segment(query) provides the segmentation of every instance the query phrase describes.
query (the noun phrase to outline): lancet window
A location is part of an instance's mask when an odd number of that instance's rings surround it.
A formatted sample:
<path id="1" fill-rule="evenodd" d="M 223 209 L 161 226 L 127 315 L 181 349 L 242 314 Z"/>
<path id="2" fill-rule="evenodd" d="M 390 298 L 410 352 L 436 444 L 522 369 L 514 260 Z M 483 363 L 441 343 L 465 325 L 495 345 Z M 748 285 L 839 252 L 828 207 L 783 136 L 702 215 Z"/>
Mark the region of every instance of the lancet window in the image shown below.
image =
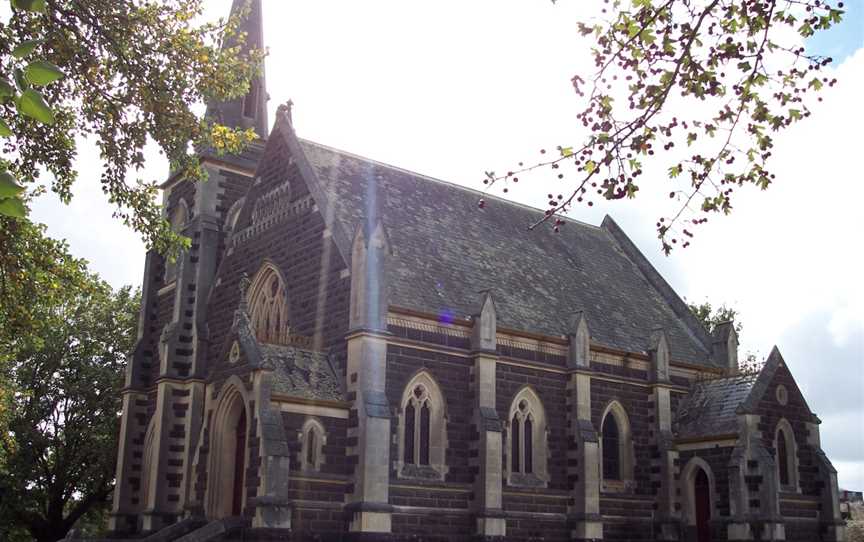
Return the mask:
<path id="1" fill-rule="evenodd" d="M 625 482 L 633 479 L 633 445 L 629 419 L 623 407 L 617 401 L 613 401 L 607 408 L 603 416 L 600 430 L 601 438 L 600 444 L 601 452 L 601 471 L 604 482 Z M 614 489 L 611 485 L 606 489 Z"/>

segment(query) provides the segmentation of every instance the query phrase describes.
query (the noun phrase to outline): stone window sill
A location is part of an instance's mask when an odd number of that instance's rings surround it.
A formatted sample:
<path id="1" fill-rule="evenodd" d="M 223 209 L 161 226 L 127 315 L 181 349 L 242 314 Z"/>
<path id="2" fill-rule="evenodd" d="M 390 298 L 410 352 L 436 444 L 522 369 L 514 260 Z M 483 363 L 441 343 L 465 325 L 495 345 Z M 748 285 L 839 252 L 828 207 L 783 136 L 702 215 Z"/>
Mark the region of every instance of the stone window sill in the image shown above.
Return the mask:
<path id="1" fill-rule="evenodd" d="M 427 465 L 403 464 L 398 470 L 399 478 L 416 480 L 439 481 L 443 480 L 444 476 L 441 470 L 435 466 Z"/>
<path id="2" fill-rule="evenodd" d="M 801 494 L 801 490 L 799 488 L 789 485 L 791 486 L 781 486 L 779 492 L 782 494 L 791 495 L 797 495 Z"/>
<path id="3" fill-rule="evenodd" d="M 547 482 L 535 474 L 511 473 L 508 478 L 508 486 L 519 487 L 544 488 L 547 486 Z"/>
<path id="4" fill-rule="evenodd" d="M 635 487 L 635 482 L 631 480 L 602 480 L 600 489 L 602 493 L 610 493 L 617 494 L 630 493 Z"/>

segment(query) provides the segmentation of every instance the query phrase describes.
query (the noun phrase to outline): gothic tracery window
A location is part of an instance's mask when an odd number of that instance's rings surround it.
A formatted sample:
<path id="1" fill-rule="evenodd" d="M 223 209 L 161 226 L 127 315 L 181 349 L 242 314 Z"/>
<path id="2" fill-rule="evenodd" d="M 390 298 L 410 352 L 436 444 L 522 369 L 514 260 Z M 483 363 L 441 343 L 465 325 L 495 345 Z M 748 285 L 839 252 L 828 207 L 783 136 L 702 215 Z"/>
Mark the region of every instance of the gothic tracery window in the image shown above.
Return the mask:
<path id="1" fill-rule="evenodd" d="M 443 476 L 445 468 L 446 433 L 443 397 L 437 384 L 427 372 L 421 372 L 410 381 L 405 389 L 401 405 L 400 422 L 401 432 L 399 442 L 400 449 L 399 462 L 401 464 L 400 475 L 432 476 L 437 477 Z"/>
<path id="2" fill-rule="evenodd" d="M 546 419 L 542 405 L 534 392 L 529 388 L 525 388 L 514 398 L 509 417 L 509 460 L 508 465 L 509 481 L 513 484 L 548 481 L 546 469 Z"/>
<path id="3" fill-rule="evenodd" d="M 512 435 L 511 450 L 511 472 L 526 474 L 533 474 L 533 415 L 528 409 L 528 402 L 524 399 L 520 401 L 511 421 L 511 431 Z"/>
<path id="4" fill-rule="evenodd" d="M 431 412 L 427 388 L 422 384 L 416 384 L 405 408 L 405 442 L 403 460 L 404 464 L 429 465 L 430 425 L 430 416 Z"/>
<path id="5" fill-rule="evenodd" d="M 276 268 L 270 264 L 266 265 L 259 271 L 249 290 L 249 315 L 252 326 L 259 341 L 266 343 L 280 344 L 287 340 L 289 333 L 289 325 L 287 299 L 284 282 Z"/>

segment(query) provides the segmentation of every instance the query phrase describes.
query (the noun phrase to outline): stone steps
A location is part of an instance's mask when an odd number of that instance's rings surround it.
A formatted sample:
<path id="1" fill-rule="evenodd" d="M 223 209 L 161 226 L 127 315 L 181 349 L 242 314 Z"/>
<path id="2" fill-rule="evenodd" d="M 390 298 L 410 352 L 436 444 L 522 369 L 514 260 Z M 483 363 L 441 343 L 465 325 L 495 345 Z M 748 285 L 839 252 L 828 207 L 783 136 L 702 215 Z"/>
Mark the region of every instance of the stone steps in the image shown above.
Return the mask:
<path id="1" fill-rule="evenodd" d="M 238 517 L 230 517 L 212 521 L 195 530 L 188 533 L 174 540 L 174 542 L 207 542 L 214 541 L 234 531 L 237 531 L 249 526 L 249 522 L 246 518 Z"/>

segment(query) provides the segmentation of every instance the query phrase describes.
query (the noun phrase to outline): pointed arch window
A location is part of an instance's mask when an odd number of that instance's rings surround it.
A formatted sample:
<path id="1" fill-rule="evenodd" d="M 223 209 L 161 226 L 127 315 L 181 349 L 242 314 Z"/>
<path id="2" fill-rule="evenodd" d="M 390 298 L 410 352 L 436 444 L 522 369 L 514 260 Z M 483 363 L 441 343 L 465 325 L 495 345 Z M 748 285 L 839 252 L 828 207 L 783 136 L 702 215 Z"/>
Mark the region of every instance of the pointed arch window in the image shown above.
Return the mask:
<path id="1" fill-rule="evenodd" d="M 633 479 L 633 450 L 632 435 L 628 415 L 619 402 L 613 401 L 606 409 L 601 421 L 600 438 L 601 471 L 605 491 L 624 490 Z"/>
<path id="2" fill-rule="evenodd" d="M 240 213 L 245 203 L 245 197 L 241 197 L 230 207 L 225 216 L 224 229 L 230 236 L 234 234 L 236 229 Z"/>
<path id="3" fill-rule="evenodd" d="M 511 420 L 511 431 L 512 435 L 511 450 L 511 472 L 525 474 L 533 474 L 533 463 L 534 441 L 533 435 L 534 415 L 527 399 L 522 398 L 519 402 L 516 411 Z"/>
<path id="4" fill-rule="evenodd" d="M 243 105 L 243 116 L 247 118 L 255 118 L 256 114 L 256 108 L 258 99 L 259 85 L 257 79 L 253 79 L 250 84 L 250 88 L 244 98 Z"/>
<path id="5" fill-rule="evenodd" d="M 603 423 L 602 431 L 603 445 L 603 475 L 604 479 L 617 480 L 621 480 L 620 457 L 620 435 L 617 423 L 614 416 L 607 416 Z"/>
<path id="6" fill-rule="evenodd" d="M 403 461 L 406 465 L 429 465 L 430 451 L 430 425 L 431 409 L 429 392 L 427 386 L 422 383 L 416 383 L 405 407 L 405 441 Z"/>
<path id="7" fill-rule="evenodd" d="M 788 486 L 790 482 L 789 467 L 788 452 L 786 442 L 785 435 L 780 435 L 777 442 L 778 446 L 777 449 L 779 472 L 779 477 L 781 486 Z"/>
<path id="8" fill-rule="evenodd" d="M 445 460 L 446 440 L 445 406 L 440 389 L 431 375 L 424 371 L 415 376 L 408 384 L 403 393 L 400 412 L 399 459 L 398 469 L 400 476 L 438 479 L 442 478 L 446 470 Z"/>
<path id="9" fill-rule="evenodd" d="M 249 290 L 249 314 L 251 323 L 257 339 L 263 343 L 282 344 L 287 343 L 290 334 L 287 299 L 285 285 L 280 273 L 273 265 L 268 263 L 259 271 Z"/>
<path id="10" fill-rule="evenodd" d="M 545 412 L 538 396 L 529 388 L 525 388 L 515 396 L 511 406 L 510 413 L 508 417 L 509 423 L 508 435 L 509 441 L 509 459 L 507 466 L 508 482 L 512 485 L 542 485 L 548 481 L 547 464 L 547 448 L 546 435 L 547 429 Z"/>
<path id="11" fill-rule="evenodd" d="M 326 442 L 326 433 L 324 427 L 320 421 L 313 418 L 309 418 L 305 422 L 301 429 L 299 436 L 301 442 L 300 463 L 302 471 L 319 471 L 324 460 L 323 448 Z"/>
<path id="12" fill-rule="evenodd" d="M 784 491 L 798 491 L 799 487 L 798 474 L 797 446 L 791 424 L 785 419 L 781 419 L 777 426 L 775 436 L 775 446 L 777 471 L 779 488 Z"/>

